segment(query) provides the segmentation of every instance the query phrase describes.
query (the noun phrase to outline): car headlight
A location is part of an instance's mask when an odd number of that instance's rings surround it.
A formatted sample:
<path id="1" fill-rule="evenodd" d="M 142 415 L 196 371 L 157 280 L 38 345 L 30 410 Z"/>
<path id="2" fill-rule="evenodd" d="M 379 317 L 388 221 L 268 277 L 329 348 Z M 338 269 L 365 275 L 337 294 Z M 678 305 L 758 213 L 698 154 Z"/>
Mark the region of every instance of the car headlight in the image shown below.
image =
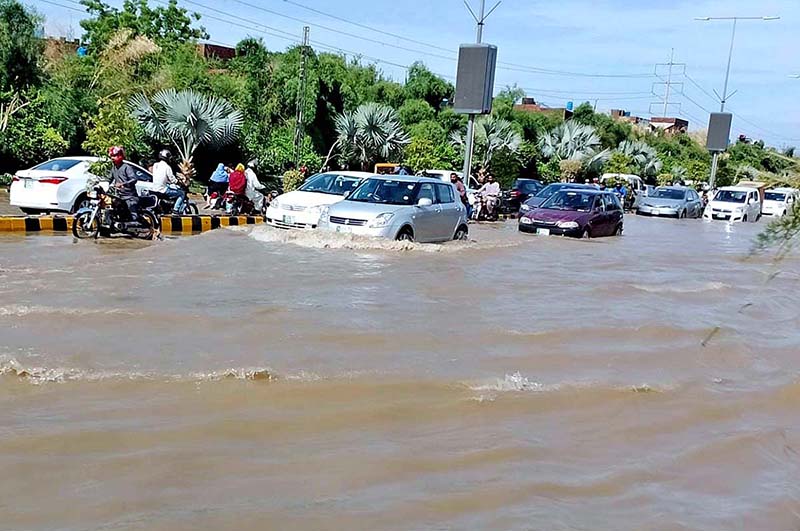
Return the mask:
<path id="1" fill-rule="evenodd" d="M 520 223 L 523 224 L 532 224 L 532 220 L 529 218 L 524 216 L 520 218 Z"/>
<path id="2" fill-rule="evenodd" d="M 557 227 L 561 228 L 562 229 L 575 229 L 579 228 L 579 224 L 577 222 L 573 221 L 560 221 L 556 223 Z"/>
<path id="3" fill-rule="evenodd" d="M 531 208 L 530 206 L 526 204 L 522 204 L 521 206 L 521 210 L 526 212 L 530 210 Z"/>
<path id="4" fill-rule="evenodd" d="M 313 206 L 308 208 L 307 211 L 309 214 L 318 216 L 320 215 L 322 210 L 322 206 L 320 205 L 318 206 Z"/>
<path id="5" fill-rule="evenodd" d="M 387 226 L 393 217 L 393 213 L 382 213 L 375 218 L 369 223 L 368 228 L 379 228 Z"/>

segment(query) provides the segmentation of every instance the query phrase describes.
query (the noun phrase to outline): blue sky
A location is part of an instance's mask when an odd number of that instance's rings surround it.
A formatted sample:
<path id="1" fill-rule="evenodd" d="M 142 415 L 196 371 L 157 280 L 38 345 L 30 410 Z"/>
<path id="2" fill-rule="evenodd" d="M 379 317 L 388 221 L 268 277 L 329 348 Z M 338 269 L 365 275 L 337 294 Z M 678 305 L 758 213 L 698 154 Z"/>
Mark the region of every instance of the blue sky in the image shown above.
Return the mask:
<path id="1" fill-rule="evenodd" d="M 694 16 L 781 16 L 779 21 L 743 21 L 738 24 L 729 91 L 737 90 L 725 109 L 734 113 L 733 138 L 741 132 L 776 146 L 800 145 L 800 80 L 788 76 L 800 73 L 800 1 L 796 0 L 559 0 L 504 0 L 487 21 L 483 41 L 497 45 L 500 64 L 496 77 L 496 91 L 512 83 L 524 88 L 529 96 L 552 106 L 564 106 L 567 101 L 597 101 L 598 110 L 622 108 L 641 116 L 662 115 L 666 67 L 655 63 L 667 63 L 674 47 L 675 62 L 687 65 L 674 67 L 673 85 L 668 115 L 689 118 L 692 130 L 706 127 L 708 112 L 720 109 L 712 90 L 722 91 L 731 30 L 730 21 L 698 22 Z M 452 79 L 455 74 L 455 52 L 460 43 L 474 41 L 475 23 L 460 0 L 243 0 L 250 7 L 237 0 L 180 0 L 186 9 L 207 14 L 202 22 L 215 42 L 234 44 L 246 36 L 262 37 L 269 48 L 281 50 L 300 38 L 304 23 L 311 25 L 311 42 L 320 50 L 332 47 L 380 60 L 379 67 L 389 77 L 402 81 L 406 73 L 402 67 L 420 59 L 434 71 Z M 81 14 L 74 0 L 49 0 L 61 6 L 39 0 L 26 0 L 47 18 L 46 29 L 49 34 L 79 36 Z M 384 34 L 351 24 L 344 20 L 382 29 Z M 301 6 L 336 15 L 340 21 Z M 111 5 L 120 5 L 122 0 L 110 0 Z M 479 0 L 471 0 L 476 11 Z"/>

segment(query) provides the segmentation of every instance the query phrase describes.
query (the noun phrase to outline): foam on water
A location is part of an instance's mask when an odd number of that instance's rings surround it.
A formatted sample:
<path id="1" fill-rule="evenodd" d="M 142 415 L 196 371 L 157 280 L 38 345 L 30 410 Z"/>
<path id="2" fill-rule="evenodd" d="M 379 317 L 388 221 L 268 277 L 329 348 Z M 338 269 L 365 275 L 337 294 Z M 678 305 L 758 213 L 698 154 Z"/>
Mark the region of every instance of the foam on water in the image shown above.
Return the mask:
<path id="1" fill-rule="evenodd" d="M 96 308 L 54 307 L 38 305 L 27 305 L 11 304 L 13 305 L 0 306 L 0 317 L 24 317 L 34 315 L 51 315 L 55 314 L 62 315 L 105 315 L 109 314 L 130 316 L 141 315 L 141 313 L 117 308 Z"/>
<path id="2" fill-rule="evenodd" d="M 718 291 L 731 288 L 730 285 L 720 282 L 702 282 L 700 283 L 691 283 L 675 284 L 671 283 L 663 284 L 654 284 L 650 285 L 644 284 L 633 284 L 632 287 L 638 290 L 653 293 L 663 293 L 667 294 L 672 293 L 680 294 L 687 293 L 699 293 L 711 291 Z"/>

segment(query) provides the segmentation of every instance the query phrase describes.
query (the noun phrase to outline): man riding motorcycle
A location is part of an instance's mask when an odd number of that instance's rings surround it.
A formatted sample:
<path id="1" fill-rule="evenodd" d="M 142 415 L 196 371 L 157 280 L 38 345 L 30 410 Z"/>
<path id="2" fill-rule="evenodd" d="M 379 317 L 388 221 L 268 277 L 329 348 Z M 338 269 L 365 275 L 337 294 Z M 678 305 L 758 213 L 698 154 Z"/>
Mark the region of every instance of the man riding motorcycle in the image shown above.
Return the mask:
<path id="1" fill-rule="evenodd" d="M 486 178 L 487 182 L 478 190 L 477 194 L 481 199 L 485 206 L 485 214 L 489 217 L 495 217 L 497 212 L 501 191 L 499 183 L 495 182 L 493 174 L 488 174 Z"/>
<path id="2" fill-rule="evenodd" d="M 114 146 L 109 149 L 108 153 L 112 162 L 111 175 L 111 182 L 116 191 L 116 196 L 126 204 L 132 222 L 138 221 L 138 217 L 139 197 L 137 193 L 136 186 L 138 179 L 134 168 L 125 161 L 125 152 L 123 147 L 119 146 Z"/>
<path id="3" fill-rule="evenodd" d="M 266 188 L 259 180 L 254 169 L 255 165 L 255 161 L 249 161 L 245 170 L 246 182 L 246 189 L 245 194 L 249 200 L 254 204 L 254 209 L 258 212 L 263 211 L 265 198 L 262 192 Z"/>
<path id="4" fill-rule="evenodd" d="M 170 164 L 172 156 L 169 150 L 165 149 L 159 152 L 158 156 L 159 160 L 153 167 L 153 191 L 175 201 L 172 214 L 180 216 L 183 212 L 183 207 L 186 200 L 186 192 L 180 187 L 180 183 L 175 176 Z"/>

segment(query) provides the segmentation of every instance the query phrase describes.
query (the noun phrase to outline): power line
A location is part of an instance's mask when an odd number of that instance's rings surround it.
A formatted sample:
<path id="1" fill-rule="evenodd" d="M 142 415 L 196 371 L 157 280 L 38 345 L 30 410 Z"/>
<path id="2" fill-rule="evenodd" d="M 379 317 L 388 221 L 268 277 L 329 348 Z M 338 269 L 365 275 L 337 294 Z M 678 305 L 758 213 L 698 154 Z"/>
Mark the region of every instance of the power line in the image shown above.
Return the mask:
<path id="1" fill-rule="evenodd" d="M 84 13 L 86 12 L 85 9 L 79 9 L 48 0 L 37 0 L 43 3 L 59 7 L 65 9 L 77 12 Z M 77 4 L 80 5 L 82 4 Z"/>
<path id="2" fill-rule="evenodd" d="M 704 88 L 690 76 L 684 72 L 683 76 L 692 84 L 712 100 L 716 103 L 719 103 L 719 99 L 712 94 Z"/>

